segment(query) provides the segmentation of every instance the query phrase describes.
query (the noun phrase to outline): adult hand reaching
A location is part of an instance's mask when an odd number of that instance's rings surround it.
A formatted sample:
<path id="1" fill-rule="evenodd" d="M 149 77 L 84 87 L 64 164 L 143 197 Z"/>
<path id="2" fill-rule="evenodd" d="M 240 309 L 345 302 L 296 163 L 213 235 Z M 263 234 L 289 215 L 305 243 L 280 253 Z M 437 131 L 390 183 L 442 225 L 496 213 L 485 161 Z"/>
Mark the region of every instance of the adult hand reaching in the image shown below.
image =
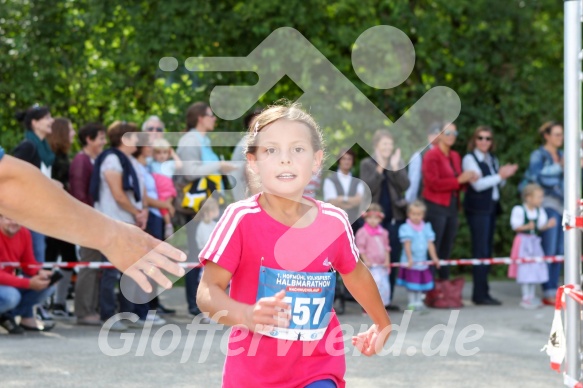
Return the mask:
<path id="1" fill-rule="evenodd" d="M 147 280 L 146 275 L 164 287 L 168 287 L 172 284 L 160 270 L 161 269 L 177 276 L 182 276 L 185 272 L 175 261 L 186 261 L 186 255 L 168 244 L 160 242 L 135 226 L 116 221 L 98 212 L 92 208 L 76 200 L 54 184 L 32 165 L 9 156 L 4 156 L 0 161 L 0 213 L 37 232 L 76 244 L 101 251 L 116 267 L 130 276 L 146 291 L 151 291 L 151 286 Z"/>

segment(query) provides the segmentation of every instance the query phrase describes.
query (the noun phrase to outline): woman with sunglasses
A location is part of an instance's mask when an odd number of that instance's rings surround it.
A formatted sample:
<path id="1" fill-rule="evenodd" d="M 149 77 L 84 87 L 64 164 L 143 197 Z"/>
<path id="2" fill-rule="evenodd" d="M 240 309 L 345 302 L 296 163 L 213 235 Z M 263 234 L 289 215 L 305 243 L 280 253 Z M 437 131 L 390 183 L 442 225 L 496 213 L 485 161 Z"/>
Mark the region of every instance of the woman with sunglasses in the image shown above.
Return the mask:
<path id="1" fill-rule="evenodd" d="M 479 178 L 468 185 L 464 200 L 464 209 L 470 229 L 472 244 L 472 258 L 490 258 L 492 254 L 493 238 L 495 229 L 496 217 L 501 213 L 500 202 L 500 190 L 504 185 L 506 180 L 517 172 L 518 164 L 508 164 L 500 166 L 498 159 L 494 156 L 495 146 L 493 136 L 493 130 L 486 125 L 477 127 L 468 143 L 468 154 L 464 156 L 462 163 L 463 171 L 474 171 Z M 488 277 L 489 265 L 474 265 L 472 269 L 473 273 L 473 286 L 472 301 L 477 305 L 501 305 L 499 301 L 491 297 L 489 292 Z"/>
<path id="2" fill-rule="evenodd" d="M 448 123 L 442 126 L 443 130 L 437 139 L 437 146 L 426 152 L 422 165 L 423 187 L 422 195 L 427 206 L 426 219 L 432 226 L 435 233 L 435 246 L 437 254 L 440 259 L 449 259 L 458 228 L 458 213 L 460 192 L 464 184 L 477 181 L 478 176 L 475 171 L 468 171 L 462 172 L 460 154 L 451 149 L 455 143 L 458 133 L 455 125 Z M 449 279 L 449 266 L 441 266 L 438 271 L 439 279 Z"/>

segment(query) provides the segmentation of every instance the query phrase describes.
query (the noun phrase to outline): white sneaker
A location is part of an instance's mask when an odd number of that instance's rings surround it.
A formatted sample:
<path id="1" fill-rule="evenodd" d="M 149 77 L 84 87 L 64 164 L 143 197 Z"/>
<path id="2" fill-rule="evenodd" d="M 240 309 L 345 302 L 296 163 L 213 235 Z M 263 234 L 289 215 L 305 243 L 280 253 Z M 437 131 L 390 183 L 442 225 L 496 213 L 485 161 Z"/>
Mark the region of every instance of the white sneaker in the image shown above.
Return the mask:
<path id="1" fill-rule="evenodd" d="M 536 309 L 540 307 L 540 304 L 536 304 L 533 300 L 524 300 L 524 299 L 520 302 L 520 306 L 525 309 Z"/>
<path id="2" fill-rule="evenodd" d="M 128 326 L 122 322 L 121 321 L 117 321 L 110 325 L 106 325 L 104 323 L 104 327 L 108 327 L 109 326 L 109 331 L 124 331 L 128 330 Z"/>

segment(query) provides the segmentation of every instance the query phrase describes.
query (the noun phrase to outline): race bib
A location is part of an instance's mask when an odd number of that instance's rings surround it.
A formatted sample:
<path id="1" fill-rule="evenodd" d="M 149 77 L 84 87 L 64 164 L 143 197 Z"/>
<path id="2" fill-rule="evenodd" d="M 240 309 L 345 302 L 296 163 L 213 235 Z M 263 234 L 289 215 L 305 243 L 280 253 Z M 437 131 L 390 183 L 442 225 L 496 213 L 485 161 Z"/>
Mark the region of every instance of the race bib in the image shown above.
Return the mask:
<path id="1" fill-rule="evenodd" d="M 291 272 L 273 269 L 261 266 L 257 299 L 274 296 L 278 291 L 285 290 L 286 294 L 284 301 L 291 306 L 291 318 L 289 327 L 285 328 L 276 327 L 270 331 L 259 331 L 261 334 L 275 338 L 281 339 L 303 341 L 314 341 L 322 338 L 329 324 L 334 300 L 336 277 L 334 272 Z"/>

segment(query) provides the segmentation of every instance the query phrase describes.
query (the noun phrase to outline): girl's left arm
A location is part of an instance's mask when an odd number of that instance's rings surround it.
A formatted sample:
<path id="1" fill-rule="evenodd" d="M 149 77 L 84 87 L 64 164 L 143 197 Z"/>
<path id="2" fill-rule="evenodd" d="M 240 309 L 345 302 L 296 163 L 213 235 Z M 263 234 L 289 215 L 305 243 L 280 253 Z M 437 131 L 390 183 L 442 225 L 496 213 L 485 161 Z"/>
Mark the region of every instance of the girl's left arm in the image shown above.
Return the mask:
<path id="1" fill-rule="evenodd" d="M 391 321 L 385 309 L 375 282 L 370 272 L 363 263 L 359 261 L 355 269 L 351 272 L 347 274 L 342 274 L 342 278 L 345 285 L 357 302 L 361 305 L 371 318 L 374 324 L 370 329 L 352 338 L 352 342 L 355 347 L 365 355 L 371 356 L 380 352 L 383 346 L 387 341 L 391 331 Z"/>

